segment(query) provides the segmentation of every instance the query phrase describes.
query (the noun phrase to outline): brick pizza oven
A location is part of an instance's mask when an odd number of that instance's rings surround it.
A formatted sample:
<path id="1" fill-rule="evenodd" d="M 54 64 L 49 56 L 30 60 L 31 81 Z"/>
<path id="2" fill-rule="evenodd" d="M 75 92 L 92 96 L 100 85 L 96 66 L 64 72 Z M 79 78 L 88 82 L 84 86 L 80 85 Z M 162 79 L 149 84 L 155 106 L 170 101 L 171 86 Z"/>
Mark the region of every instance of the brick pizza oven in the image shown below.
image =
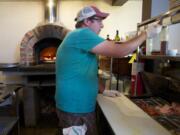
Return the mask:
<path id="1" fill-rule="evenodd" d="M 62 26 L 61 26 L 59 22 L 57 22 L 58 18 L 57 16 L 58 4 L 59 0 L 45 0 L 44 5 L 45 3 L 45 20 L 42 25 L 40 25 L 27 32 L 24 36 L 20 44 L 20 64 L 25 66 L 34 65 L 45 63 L 54 63 L 56 58 L 56 51 L 58 47 L 62 41 L 69 30 Z"/>
<path id="2" fill-rule="evenodd" d="M 60 44 L 63 39 L 67 33 L 68 31 L 67 29 L 61 26 L 56 25 L 52 24 L 47 24 L 39 26 L 38 26 L 26 33 L 21 42 L 20 47 L 20 64 L 23 65 L 31 65 L 38 64 L 55 61 L 55 57 L 57 48 Z"/>

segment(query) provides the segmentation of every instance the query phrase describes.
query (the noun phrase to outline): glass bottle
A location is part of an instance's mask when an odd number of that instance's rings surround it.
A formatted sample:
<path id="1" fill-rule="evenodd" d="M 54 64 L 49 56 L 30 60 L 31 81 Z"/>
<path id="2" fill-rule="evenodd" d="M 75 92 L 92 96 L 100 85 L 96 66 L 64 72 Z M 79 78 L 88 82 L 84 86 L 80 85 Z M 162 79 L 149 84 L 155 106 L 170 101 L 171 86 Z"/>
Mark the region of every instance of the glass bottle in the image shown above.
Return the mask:
<path id="1" fill-rule="evenodd" d="M 109 33 L 106 38 L 106 40 L 110 41 Z"/>
<path id="2" fill-rule="evenodd" d="M 114 40 L 116 42 L 120 41 L 119 32 L 120 31 L 116 30 L 116 34 Z"/>

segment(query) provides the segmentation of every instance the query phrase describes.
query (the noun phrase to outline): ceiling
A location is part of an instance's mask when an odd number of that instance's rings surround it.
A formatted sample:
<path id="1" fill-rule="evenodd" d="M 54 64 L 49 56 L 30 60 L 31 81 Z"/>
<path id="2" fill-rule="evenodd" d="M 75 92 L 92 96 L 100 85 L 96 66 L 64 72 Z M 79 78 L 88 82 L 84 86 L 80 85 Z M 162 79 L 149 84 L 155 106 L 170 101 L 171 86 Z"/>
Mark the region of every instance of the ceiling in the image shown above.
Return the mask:
<path id="1" fill-rule="evenodd" d="M 112 5 L 113 6 L 122 6 L 125 2 L 130 1 L 140 1 L 138 0 L 80 0 L 83 1 L 104 1 Z M 0 0 L 0 2 L 4 2 L 2 1 L 6 2 L 11 1 L 9 2 L 22 1 L 45 1 L 43 0 Z M 58 0 L 61 1 L 81 1 L 79 0 Z"/>

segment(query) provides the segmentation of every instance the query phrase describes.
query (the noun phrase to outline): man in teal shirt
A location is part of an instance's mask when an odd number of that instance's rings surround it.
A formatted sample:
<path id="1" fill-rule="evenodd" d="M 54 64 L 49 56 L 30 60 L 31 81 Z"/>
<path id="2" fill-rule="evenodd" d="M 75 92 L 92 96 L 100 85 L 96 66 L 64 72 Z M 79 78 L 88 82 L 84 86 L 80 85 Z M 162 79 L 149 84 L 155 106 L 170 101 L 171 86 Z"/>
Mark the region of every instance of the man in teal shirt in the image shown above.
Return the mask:
<path id="1" fill-rule="evenodd" d="M 118 91 L 110 90 L 99 89 L 98 83 L 98 68 L 97 55 L 103 55 L 113 57 L 122 57 L 134 51 L 137 47 L 143 43 L 148 35 L 153 35 L 155 32 L 155 27 L 153 27 L 146 32 L 142 32 L 140 35 L 129 41 L 124 43 L 121 45 L 117 44 L 113 41 L 107 41 L 99 36 L 98 35 L 104 26 L 102 22 L 109 14 L 102 12 L 94 6 L 88 6 L 80 10 L 75 20 L 77 22 L 75 30 L 67 34 L 67 35 L 59 47 L 57 51 L 56 64 L 56 92 L 55 96 L 58 118 L 59 118 L 60 134 L 65 134 L 66 131 L 71 132 L 70 130 L 73 129 L 72 132 L 79 132 L 77 126 L 82 127 L 79 129 L 84 130 L 84 134 L 89 135 L 97 135 L 95 112 L 96 98 L 99 90 L 99 92 L 106 96 L 115 97 L 120 95 Z"/>
<path id="2" fill-rule="evenodd" d="M 101 37 L 97 36 L 97 34 L 90 29 L 88 28 L 80 28 L 68 34 L 66 38 L 64 39 L 57 52 L 57 60 L 56 67 L 57 71 L 56 73 L 57 77 L 57 81 L 56 102 L 57 107 L 64 111 L 72 113 L 82 113 L 93 112 L 95 108 L 96 97 L 98 92 L 98 80 L 97 71 L 98 67 L 96 55 L 95 54 L 91 52 L 92 48 L 96 46 L 98 44 L 104 41 Z"/>

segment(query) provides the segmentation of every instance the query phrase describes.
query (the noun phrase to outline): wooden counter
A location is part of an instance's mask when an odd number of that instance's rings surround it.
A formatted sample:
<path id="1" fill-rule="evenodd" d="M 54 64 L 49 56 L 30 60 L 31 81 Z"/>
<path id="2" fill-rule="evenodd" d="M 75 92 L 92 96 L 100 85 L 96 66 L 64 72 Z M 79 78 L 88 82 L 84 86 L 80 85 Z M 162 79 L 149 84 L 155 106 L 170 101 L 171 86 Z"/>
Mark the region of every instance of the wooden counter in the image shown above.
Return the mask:
<path id="1" fill-rule="evenodd" d="M 131 101 L 126 97 L 123 95 L 121 95 L 121 97 L 112 98 L 110 97 L 106 97 L 101 94 L 99 94 L 97 100 L 100 107 L 103 113 L 112 129 L 115 134 L 116 135 L 170 135 L 172 134 L 153 119 L 144 112 L 137 106 Z"/>

